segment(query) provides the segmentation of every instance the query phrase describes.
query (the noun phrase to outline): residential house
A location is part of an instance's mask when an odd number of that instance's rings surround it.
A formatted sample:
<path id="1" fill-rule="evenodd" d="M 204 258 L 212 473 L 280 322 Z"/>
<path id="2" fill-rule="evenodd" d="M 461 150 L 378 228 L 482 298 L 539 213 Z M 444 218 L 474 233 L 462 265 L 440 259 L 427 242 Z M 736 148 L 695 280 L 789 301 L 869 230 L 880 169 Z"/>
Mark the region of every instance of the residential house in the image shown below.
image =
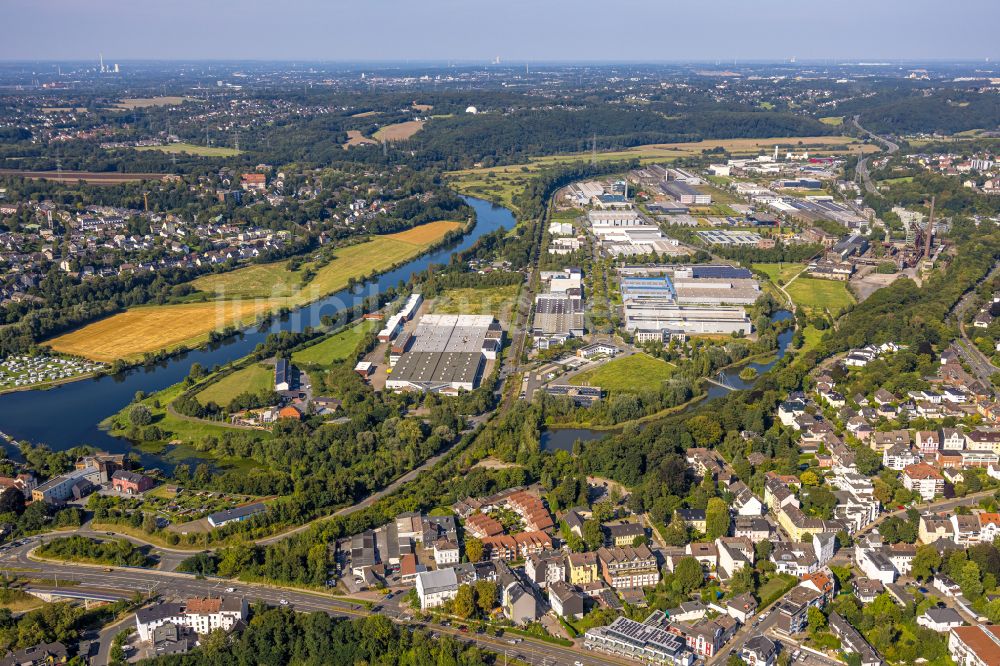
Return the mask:
<path id="1" fill-rule="evenodd" d="M 579 586 L 593 583 L 599 580 L 598 558 L 595 552 L 585 552 L 583 553 L 571 553 L 568 558 L 569 583 Z"/>
<path id="2" fill-rule="evenodd" d="M 885 592 L 885 588 L 882 582 L 864 577 L 857 577 L 852 582 L 852 587 L 854 595 L 864 604 L 872 603 L 876 597 Z"/>
<path id="3" fill-rule="evenodd" d="M 229 632 L 238 622 L 245 621 L 248 615 L 248 603 L 241 597 L 226 596 L 222 597 L 190 598 L 181 603 L 162 603 L 140 609 L 136 613 L 136 627 L 140 641 L 151 642 L 153 638 L 153 631 L 158 627 L 168 623 L 183 627 L 188 627 L 200 635 L 206 635 L 217 629 Z"/>
<path id="4" fill-rule="evenodd" d="M 740 656 L 744 663 L 748 666 L 773 666 L 776 662 L 778 651 L 777 644 L 769 638 L 763 635 L 758 634 L 749 638 L 743 645 Z"/>
<path id="5" fill-rule="evenodd" d="M 530 554 L 525 561 L 525 574 L 532 583 L 543 589 L 556 582 L 566 580 L 566 570 L 565 557 L 562 552 L 545 551 L 541 553 Z"/>
<path id="6" fill-rule="evenodd" d="M 942 539 L 950 541 L 954 535 L 954 530 L 950 518 L 930 515 L 924 515 L 920 517 L 918 529 L 918 537 L 921 542 L 925 544 L 930 544 Z"/>
<path id="7" fill-rule="evenodd" d="M 947 632 L 956 627 L 962 626 L 964 622 L 961 616 L 955 609 L 947 607 L 943 608 L 934 607 L 928 609 L 921 615 L 917 617 L 916 621 L 919 626 L 926 627 L 936 632 L 941 633 Z"/>
<path id="8" fill-rule="evenodd" d="M 924 501 L 929 501 L 944 493 L 944 478 L 942 474 L 926 463 L 922 462 L 905 467 L 901 476 L 903 485 L 906 489 L 919 494 Z"/>
<path id="9" fill-rule="evenodd" d="M 659 581 L 660 575 L 655 555 L 644 545 L 636 547 L 612 548 L 602 548 L 597 551 L 597 558 L 600 564 L 602 576 L 607 584 L 617 589 L 633 589 L 656 585 Z"/>
<path id="10" fill-rule="evenodd" d="M 577 618 L 581 618 L 584 613 L 584 601 L 583 596 L 575 587 L 561 580 L 552 583 L 549 587 L 548 592 L 549 603 L 553 611 L 560 617 Z"/>
<path id="11" fill-rule="evenodd" d="M 416 577 L 416 589 L 421 609 L 433 608 L 441 605 L 457 595 L 459 584 L 455 568 L 445 568 L 437 570 L 418 573 Z"/>
<path id="12" fill-rule="evenodd" d="M 897 471 L 901 471 L 910 465 L 914 465 L 921 461 L 921 456 L 915 451 L 903 444 L 895 444 L 883 451 L 883 467 Z M 934 453 L 937 452 L 935 447 Z"/>
<path id="13" fill-rule="evenodd" d="M 675 512 L 675 517 L 683 521 L 686 525 L 699 532 L 704 533 L 706 529 L 706 514 L 704 509 L 677 509 Z"/>
<path id="14" fill-rule="evenodd" d="M 879 655 L 857 630 L 852 627 L 838 612 L 832 611 L 828 619 L 830 631 L 841 641 L 842 648 L 851 653 L 859 655 L 861 666 L 881 666 L 883 662 Z"/>
<path id="15" fill-rule="evenodd" d="M 948 644 L 949 653 L 953 660 L 960 666 L 995 666 L 1000 663 L 1000 625 L 974 625 L 970 626 L 955 627 L 950 630 Z"/>
<path id="16" fill-rule="evenodd" d="M 606 541 L 607 545 L 617 547 L 632 546 L 637 538 L 646 536 L 644 528 L 639 523 L 621 523 L 604 527 L 607 535 Z"/>

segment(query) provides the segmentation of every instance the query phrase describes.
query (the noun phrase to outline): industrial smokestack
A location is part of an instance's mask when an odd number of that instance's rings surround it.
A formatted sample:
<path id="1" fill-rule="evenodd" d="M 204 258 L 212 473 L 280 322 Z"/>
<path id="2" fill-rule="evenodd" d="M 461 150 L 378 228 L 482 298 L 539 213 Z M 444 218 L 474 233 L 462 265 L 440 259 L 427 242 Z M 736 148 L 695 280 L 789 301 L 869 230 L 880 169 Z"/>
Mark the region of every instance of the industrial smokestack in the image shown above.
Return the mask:
<path id="1" fill-rule="evenodd" d="M 930 258 L 931 250 L 932 237 L 934 229 L 934 213 L 936 196 L 932 196 L 932 197 L 928 222 L 925 229 L 925 258 Z"/>

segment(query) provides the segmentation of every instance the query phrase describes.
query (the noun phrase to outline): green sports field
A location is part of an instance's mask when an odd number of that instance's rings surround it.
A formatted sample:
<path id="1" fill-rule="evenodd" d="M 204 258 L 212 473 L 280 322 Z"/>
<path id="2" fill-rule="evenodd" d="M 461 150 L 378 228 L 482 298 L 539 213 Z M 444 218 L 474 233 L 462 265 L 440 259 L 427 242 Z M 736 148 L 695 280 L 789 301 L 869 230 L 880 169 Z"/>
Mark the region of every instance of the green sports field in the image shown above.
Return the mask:
<path id="1" fill-rule="evenodd" d="M 609 391 L 634 392 L 659 389 L 663 381 L 669 379 L 673 372 L 671 366 L 664 361 L 652 357 L 644 353 L 640 353 L 629 356 L 613 359 L 594 369 L 582 373 L 569 380 L 571 384 L 597 386 Z"/>
<path id="2" fill-rule="evenodd" d="M 850 305 L 855 302 L 854 298 L 848 290 L 845 282 L 812 278 L 800 277 L 786 287 L 786 291 L 797 305 L 811 311 L 819 311 L 826 310 L 835 314 L 842 308 Z"/>

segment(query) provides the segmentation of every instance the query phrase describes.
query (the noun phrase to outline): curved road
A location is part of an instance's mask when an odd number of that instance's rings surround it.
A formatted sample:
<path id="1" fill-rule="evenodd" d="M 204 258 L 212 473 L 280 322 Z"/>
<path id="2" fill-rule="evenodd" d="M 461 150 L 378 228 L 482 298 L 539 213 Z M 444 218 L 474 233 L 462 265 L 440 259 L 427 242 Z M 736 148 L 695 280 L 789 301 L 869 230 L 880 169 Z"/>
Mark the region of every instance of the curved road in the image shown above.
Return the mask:
<path id="1" fill-rule="evenodd" d="M 886 150 L 887 154 L 893 154 L 899 150 L 899 145 L 888 139 L 877 135 L 862 127 L 858 120 L 860 115 L 856 115 L 852 118 L 852 122 L 857 129 L 879 143 L 883 145 Z M 871 181 L 867 164 L 868 157 L 863 155 L 859 159 L 857 166 L 857 173 L 865 189 L 869 192 L 877 196 L 881 196 L 877 189 Z"/>
<path id="2" fill-rule="evenodd" d="M 461 640 L 474 643 L 487 650 L 517 658 L 534 666 L 551 666 L 581 662 L 589 666 L 621 666 L 635 663 L 606 655 L 597 654 L 578 647 L 567 647 L 525 637 L 515 644 L 508 642 L 513 638 L 497 638 L 488 635 L 462 632 L 456 628 L 427 624 L 411 619 L 408 613 L 394 609 L 376 607 L 372 610 L 347 598 L 338 598 L 319 592 L 219 579 L 198 579 L 194 575 L 135 568 L 113 567 L 107 572 L 103 566 L 37 560 L 30 553 L 38 545 L 34 540 L 0 554 L 0 571 L 16 574 L 29 572 L 38 577 L 77 583 L 92 588 L 133 594 L 139 592 L 145 595 L 156 594 L 168 599 L 180 599 L 197 596 L 232 594 L 240 595 L 252 602 L 259 600 L 273 606 L 288 605 L 298 611 L 307 612 L 321 611 L 338 617 L 362 617 L 379 613 L 400 624 L 423 627 L 434 632 L 450 634 Z M 109 641 L 118 629 L 117 625 L 106 633 Z"/>

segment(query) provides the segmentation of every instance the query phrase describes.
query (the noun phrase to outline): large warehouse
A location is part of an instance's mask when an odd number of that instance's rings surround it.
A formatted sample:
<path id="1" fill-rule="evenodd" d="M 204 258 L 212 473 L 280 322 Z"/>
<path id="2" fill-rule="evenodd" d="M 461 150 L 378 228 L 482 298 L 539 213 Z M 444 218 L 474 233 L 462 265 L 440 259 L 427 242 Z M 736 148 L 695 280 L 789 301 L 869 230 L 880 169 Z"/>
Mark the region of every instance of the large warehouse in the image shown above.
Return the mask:
<path id="1" fill-rule="evenodd" d="M 536 347 L 546 349 L 552 345 L 564 343 L 568 339 L 572 337 L 581 337 L 584 333 L 584 306 L 582 297 L 556 293 L 540 294 L 536 299 L 532 333 Z"/>
<path id="2" fill-rule="evenodd" d="M 401 390 L 446 391 L 473 390 L 480 383 L 487 360 L 496 359 L 502 342 L 502 330 L 493 317 L 488 315 L 430 315 L 423 316 L 410 337 L 409 349 L 400 355 L 386 382 L 386 389 Z"/>
<path id="3" fill-rule="evenodd" d="M 751 324 L 744 309 L 736 306 L 753 304 L 761 294 L 759 284 L 746 269 L 722 265 L 622 266 L 620 272 L 620 290 L 624 307 L 625 328 L 635 334 L 638 340 L 665 339 L 673 333 L 698 334 L 710 334 L 751 333 Z"/>

